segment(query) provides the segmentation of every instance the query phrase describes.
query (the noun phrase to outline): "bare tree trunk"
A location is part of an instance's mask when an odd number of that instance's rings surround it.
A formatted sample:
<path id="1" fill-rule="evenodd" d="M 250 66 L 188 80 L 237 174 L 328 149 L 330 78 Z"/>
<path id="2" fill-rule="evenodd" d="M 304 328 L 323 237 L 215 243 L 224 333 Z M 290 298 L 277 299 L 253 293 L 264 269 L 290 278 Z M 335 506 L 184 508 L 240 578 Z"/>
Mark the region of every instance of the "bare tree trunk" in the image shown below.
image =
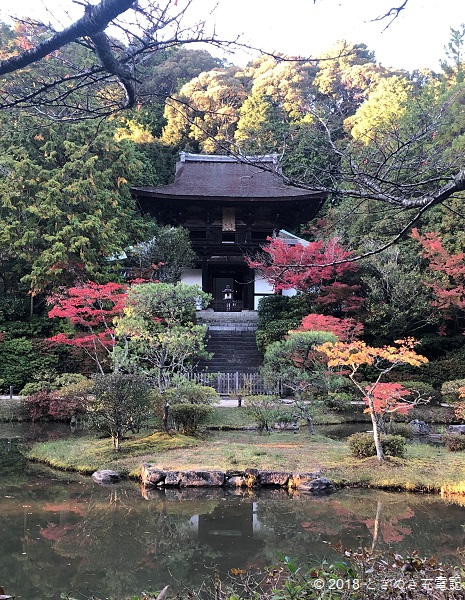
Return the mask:
<path id="1" fill-rule="evenodd" d="M 115 451 L 118 452 L 120 451 L 120 447 L 122 435 L 120 430 L 119 432 L 119 430 L 115 432 L 113 436 L 113 446 Z"/>
<path id="2" fill-rule="evenodd" d="M 314 423 L 312 418 L 308 410 L 308 408 L 303 401 L 296 401 L 295 404 L 298 409 L 303 417 L 306 421 L 309 429 L 309 433 L 312 435 L 316 434 L 315 433 Z"/>
<path id="3" fill-rule="evenodd" d="M 384 454 L 380 438 L 380 430 L 378 420 L 374 408 L 373 398 L 368 394 L 368 402 L 373 429 L 373 436 L 376 450 L 376 454 L 377 458 L 380 462 L 384 460 Z"/>
<path id="4" fill-rule="evenodd" d="M 168 432 L 169 428 L 169 412 L 170 406 L 168 402 L 166 402 L 164 407 L 163 424 L 163 425 L 165 432 Z"/>

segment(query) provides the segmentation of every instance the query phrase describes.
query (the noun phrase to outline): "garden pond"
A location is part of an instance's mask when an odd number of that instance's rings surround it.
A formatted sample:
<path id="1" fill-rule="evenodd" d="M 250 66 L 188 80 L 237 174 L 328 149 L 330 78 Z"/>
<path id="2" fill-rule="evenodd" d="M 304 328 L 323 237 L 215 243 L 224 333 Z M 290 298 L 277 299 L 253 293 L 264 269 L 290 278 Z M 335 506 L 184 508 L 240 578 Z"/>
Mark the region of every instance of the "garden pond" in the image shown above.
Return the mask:
<path id="1" fill-rule="evenodd" d="M 68 473 L 60 473 L 26 462 L 21 453 L 21 437 L 44 439 L 70 433 L 63 427 L 0 424 L 0 512 L 0 584 L 17 599 L 38 600 L 59 598 L 62 592 L 81 598 L 121 598 L 150 589 L 159 589 L 169 584 L 175 588 L 194 586 L 213 576 L 215 569 L 224 574 L 233 569 L 260 568 L 278 563 L 277 552 L 290 556 L 298 562 L 318 564 L 326 557 L 334 557 L 331 546 L 341 542 L 346 547 L 365 546 L 385 554 L 390 550 L 406 555 L 415 549 L 425 556 L 434 555 L 452 565 L 459 565 L 465 543 L 465 507 L 444 501 L 437 496 L 346 488 L 328 496 L 290 495 L 285 491 L 276 489 L 239 493 L 218 489 L 177 489 L 144 491 L 137 482 L 129 481 L 106 487 L 95 484 L 90 478 Z"/>

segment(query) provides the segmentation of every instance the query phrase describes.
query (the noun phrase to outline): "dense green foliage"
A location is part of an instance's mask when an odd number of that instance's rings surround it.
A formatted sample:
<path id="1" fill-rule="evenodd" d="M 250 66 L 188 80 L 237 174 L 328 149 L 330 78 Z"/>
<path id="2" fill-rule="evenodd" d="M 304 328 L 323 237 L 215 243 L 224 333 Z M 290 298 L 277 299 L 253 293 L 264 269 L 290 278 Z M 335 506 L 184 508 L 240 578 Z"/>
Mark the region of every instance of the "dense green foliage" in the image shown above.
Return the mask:
<path id="1" fill-rule="evenodd" d="M 14 339 L 7 339 L 0 343 L 0 376 L 3 380 L 6 387 L 13 386 L 16 392 L 18 391 L 28 382 L 35 379 L 47 379 L 52 374 L 56 372 L 59 358 L 57 354 L 46 351 L 41 345 L 40 342 L 23 337 L 19 337 Z"/>
<path id="2" fill-rule="evenodd" d="M 2 222 L 0 240 L 4 273 L 2 279 L 5 293 L 14 291 L 20 283 L 26 284 L 34 295 L 59 285 L 66 285 L 80 279 L 104 277 L 111 269 L 112 263 L 105 260 L 120 254 L 124 247 L 143 234 L 145 226 L 129 194 L 129 182 L 136 180 L 144 165 L 135 153 L 135 146 L 127 140 L 115 141 L 115 123 L 52 124 L 23 115 L 12 121 L 6 114 L 1 116 L 9 121 L 0 128 L 0 145 L 2 152 L 0 175 L 1 212 Z"/>
<path id="3" fill-rule="evenodd" d="M 278 399 L 277 397 L 266 395 L 256 395 L 254 396 L 246 396 L 244 404 L 245 410 L 255 421 L 257 429 L 260 433 L 269 433 L 273 429 L 275 424 L 281 420 L 281 415 L 284 411 L 283 405 Z"/>
<path id="4" fill-rule="evenodd" d="M 280 340 L 292 329 L 296 328 L 300 325 L 302 318 L 310 312 L 309 300 L 304 295 L 290 296 L 273 295 L 262 298 L 259 303 L 258 312 L 259 319 L 258 328 L 256 335 L 258 348 L 264 353 L 269 344 Z"/>
<path id="5" fill-rule="evenodd" d="M 119 451 L 123 435 L 130 430 L 138 431 L 149 416 L 150 404 L 150 384 L 147 378 L 142 376 L 120 373 L 111 373 L 95 376 L 92 390 L 93 394 L 89 397 L 87 417 L 91 426 L 110 434 L 113 440 L 114 450 Z"/>
<path id="6" fill-rule="evenodd" d="M 365 458 L 373 456 L 376 456 L 376 449 L 372 434 L 367 433 L 357 433 L 352 435 L 348 439 L 348 443 L 351 453 L 358 458 Z M 406 448 L 406 442 L 404 437 L 400 435 L 381 435 L 381 442 L 385 456 L 401 457 L 400 458 L 404 457 Z"/>
<path id="7" fill-rule="evenodd" d="M 169 283 L 148 283 L 134 286 L 129 290 L 126 305 L 121 316 L 115 320 L 115 333 L 118 339 L 125 339 L 129 349 L 127 369 L 130 365 L 135 368 L 151 374 L 160 392 L 170 386 L 173 376 L 186 374 L 192 372 L 199 359 L 204 356 L 209 356 L 205 349 L 206 326 L 195 324 L 195 307 L 205 305 L 211 297 L 196 286 L 190 286 L 179 282 L 175 284 Z"/>
<path id="8" fill-rule="evenodd" d="M 268 346 L 265 353 L 262 371 L 266 384 L 272 389 L 277 389 L 282 386 L 285 392 L 290 392 L 297 397 L 308 400 L 313 399 L 319 394 L 325 396 L 327 392 L 338 388 L 341 379 L 328 373 L 326 362 L 315 349 L 315 347 L 326 342 L 333 342 L 337 339 L 335 335 L 329 332 L 315 331 L 299 332 L 295 331 L 289 333 L 284 340 L 274 342 Z"/>
<path id="9" fill-rule="evenodd" d="M 176 430 L 186 435 L 194 435 L 198 432 L 199 428 L 207 422 L 212 412 L 211 406 L 202 404 L 180 403 L 171 407 L 170 412 L 171 418 L 174 423 Z"/>

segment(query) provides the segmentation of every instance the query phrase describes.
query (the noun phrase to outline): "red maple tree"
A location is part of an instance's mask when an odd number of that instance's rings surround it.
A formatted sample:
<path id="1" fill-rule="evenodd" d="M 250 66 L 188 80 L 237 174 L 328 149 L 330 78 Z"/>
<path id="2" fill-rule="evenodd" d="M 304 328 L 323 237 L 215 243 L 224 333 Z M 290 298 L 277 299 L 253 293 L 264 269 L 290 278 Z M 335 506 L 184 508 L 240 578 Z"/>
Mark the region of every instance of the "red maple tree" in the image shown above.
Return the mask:
<path id="1" fill-rule="evenodd" d="M 48 304 L 54 306 L 47 315 L 51 318 L 58 317 L 67 319 L 76 328 L 71 336 L 61 333 L 47 339 L 50 343 L 67 345 L 84 350 L 96 363 L 99 369 L 103 373 L 102 357 L 110 355 L 118 342 L 113 327 L 113 322 L 116 317 L 122 315 L 126 300 L 128 287 L 125 285 L 111 282 L 106 284 L 98 284 L 93 281 L 82 285 L 61 290 L 48 298 Z"/>
<path id="2" fill-rule="evenodd" d="M 372 396 L 373 404 L 374 412 L 383 417 L 388 414 L 394 413 L 403 414 L 407 414 L 415 405 L 411 402 L 405 402 L 401 399 L 411 396 L 411 392 L 398 383 L 379 382 L 375 384 L 370 384 L 365 387 L 367 395 L 363 398 L 368 408 L 364 412 L 370 412 L 369 403 L 369 397 Z"/>
<path id="3" fill-rule="evenodd" d="M 343 342 L 351 341 L 362 336 L 364 329 L 363 325 L 354 319 L 350 318 L 341 318 L 323 315 L 316 313 L 311 313 L 302 319 L 301 325 L 294 331 L 324 331 L 333 333 Z"/>
<path id="4" fill-rule="evenodd" d="M 449 253 L 444 247 L 439 235 L 435 232 L 431 232 L 421 235 L 417 229 L 412 229 L 412 237 L 420 243 L 423 249 L 422 256 L 428 261 L 430 269 L 436 276 L 424 282 L 432 289 L 435 299 L 431 304 L 436 307 L 443 318 L 450 323 L 454 324 L 456 329 L 464 331 L 465 305 L 465 254 L 461 252 L 454 254 Z M 444 323 L 439 332 L 446 335 Z"/>
<path id="5" fill-rule="evenodd" d="M 260 257 L 246 258 L 248 265 L 269 282 L 276 292 L 288 289 L 293 289 L 318 296 L 319 304 L 328 306 L 337 304 L 342 313 L 357 310 L 362 305 L 363 299 L 357 295 L 360 286 L 348 284 L 340 280 L 357 271 L 358 267 L 353 263 L 346 261 L 352 256 L 351 252 L 344 249 L 337 238 L 313 241 L 305 245 L 301 244 L 290 245 L 280 238 L 268 238 L 268 243 L 263 248 L 263 253 Z"/>

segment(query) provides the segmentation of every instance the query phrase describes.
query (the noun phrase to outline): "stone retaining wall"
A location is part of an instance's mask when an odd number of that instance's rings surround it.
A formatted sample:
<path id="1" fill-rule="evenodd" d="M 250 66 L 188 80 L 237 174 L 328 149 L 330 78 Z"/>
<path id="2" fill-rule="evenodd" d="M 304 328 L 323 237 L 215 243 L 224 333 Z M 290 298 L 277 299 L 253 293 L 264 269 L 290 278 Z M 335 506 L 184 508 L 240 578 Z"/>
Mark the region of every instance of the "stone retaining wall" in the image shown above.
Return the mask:
<path id="1" fill-rule="evenodd" d="M 252 469 L 238 470 L 230 470 L 223 472 L 218 470 L 206 471 L 201 470 L 179 471 L 163 470 L 156 466 L 144 463 L 140 469 L 141 479 L 144 486 L 149 487 L 213 487 L 236 488 L 276 487 L 316 493 L 334 491 L 335 487 L 329 479 L 322 477 L 320 472 L 310 473 L 298 473 Z"/>

